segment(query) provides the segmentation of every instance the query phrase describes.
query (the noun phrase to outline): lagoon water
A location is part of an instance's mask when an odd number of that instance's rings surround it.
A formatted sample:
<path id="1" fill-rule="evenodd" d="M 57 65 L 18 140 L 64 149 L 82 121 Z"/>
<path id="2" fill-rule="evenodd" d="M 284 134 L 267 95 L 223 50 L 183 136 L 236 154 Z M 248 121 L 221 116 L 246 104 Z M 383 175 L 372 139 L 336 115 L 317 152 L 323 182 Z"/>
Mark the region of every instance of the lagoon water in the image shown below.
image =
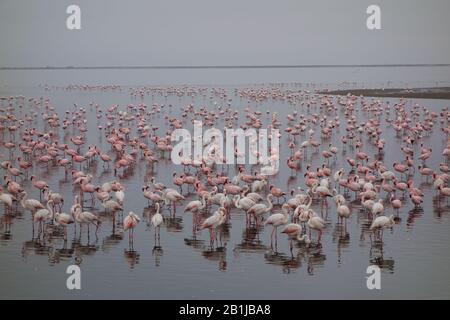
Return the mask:
<path id="1" fill-rule="evenodd" d="M 69 227 L 67 243 L 57 234 L 39 240 L 33 235 L 30 212 L 21 212 L 10 218 L 0 208 L 0 298 L 51 298 L 74 299 L 82 298 L 195 299 L 371 299 L 450 298 L 450 209 L 445 200 L 439 201 L 432 186 L 416 172 L 412 178 L 425 194 L 422 209 L 416 209 L 405 199 L 398 222 L 392 230 L 385 230 L 383 244 L 371 241 L 366 214 L 358 202 L 350 202 L 352 216 L 345 231 L 337 222 L 335 206 L 331 199 L 321 247 L 298 245 L 290 252 L 287 238 L 279 233 L 277 248 L 270 245 L 271 228 L 245 229 L 245 213 L 233 208 L 230 222 L 222 230 L 220 243 L 213 248 L 209 247 L 209 236 L 206 230 L 193 235 L 191 215 L 183 213 L 184 204 L 197 197 L 191 194 L 178 210 L 174 219 L 164 210 L 165 221 L 161 229 L 160 244 L 155 243 L 154 231 L 147 223 L 148 214 L 152 213 L 141 191 L 143 185 L 151 176 L 172 187 L 172 173 L 184 170 L 162 158 L 151 173 L 145 162 L 139 159 L 132 171 L 115 177 L 112 170 L 104 170 L 100 161 L 89 168 L 97 185 L 117 178 L 125 187 L 125 214 L 132 210 L 143 218 L 136 228 L 133 249 L 129 247 L 128 236 L 97 203 L 95 211 L 101 216 L 102 224 L 97 237 L 83 233 L 82 237 L 75 236 L 73 225 Z M 276 86 L 283 89 L 304 90 L 348 88 L 445 86 L 450 82 L 450 67 L 401 67 L 395 68 L 343 68 L 187 70 L 74 70 L 0 71 L 0 96 L 46 97 L 61 117 L 75 104 L 86 107 L 88 115 L 87 145 L 95 144 L 105 151 L 110 150 L 103 134 L 98 131 L 95 110 L 89 103 L 98 104 L 104 109 L 114 104 L 124 107 L 128 104 L 165 105 L 164 110 L 171 116 L 180 116 L 180 107 L 190 104 L 212 108 L 228 101 L 206 91 L 205 95 L 183 96 L 147 95 L 142 99 L 130 95 L 131 87 L 178 85 L 225 89 L 233 107 L 242 111 L 246 106 L 263 111 L 263 125 L 271 121 L 265 110 L 276 110 L 285 128 L 287 115 L 295 110 L 306 115 L 319 111 L 317 107 L 307 108 L 281 101 L 250 102 L 235 95 L 235 89 L 266 86 Z M 284 164 L 290 151 L 287 147 L 285 132 L 281 138 L 281 172 L 270 181 L 286 191 L 304 186 L 305 163 L 311 163 L 314 168 L 324 163 L 319 154 L 310 155 L 295 177 Z M 68 213 L 74 193 L 71 178 L 65 178 L 63 169 L 54 167 L 46 168 L 35 165 L 30 172 L 47 181 L 53 190 L 62 193 L 65 199 L 64 211 Z M 386 141 L 383 161 L 388 166 L 404 157 L 399 151 L 401 140 L 382 118 L 383 137 Z M 422 141 L 434 149 L 426 165 L 438 171 L 446 141 L 437 123 L 431 135 Z M 329 163 L 334 171 L 342 167 L 348 172 L 346 157 L 353 157 L 355 150 L 344 148 L 339 142 L 346 129 L 342 125 L 339 134 L 323 144 L 321 150 L 331 142 L 339 147 L 338 159 Z M 76 263 L 81 267 L 82 290 L 67 290 L 66 285 L 66 267 Z M 368 290 L 366 285 L 367 267 L 375 264 L 381 268 L 381 290 Z M 67 84 L 119 84 L 120 90 L 64 90 Z M 408 107 L 417 103 L 437 112 L 450 105 L 449 101 L 416 99 L 407 101 Z M 151 116 L 152 123 L 160 125 L 157 134 L 162 134 L 166 126 L 163 114 Z M 28 180 L 22 184 L 33 199 L 40 195 Z M 71 133 L 59 129 L 59 138 L 70 143 Z M 1 161 L 8 159 L 8 151 L 0 146 Z M 356 112 L 359 121 L 367 121 L 367 113 Z M 365 144 L 364 150 L 371 156 L 375 151 L 371 145 Z M 34 125 L 42 131 L 44 123 L 39 119 Z M 386 204 L 386 214 L 394 213 L 391 206 Z M 382 100 L 397 103 L 399 99 L 387 98 Z M 319 203 L 313 203 L 314 210 L 320 212 Z M 230 177 L 236 168 L 231 166 Z M 9 136 L 5 131 L 2 140 Z"/>

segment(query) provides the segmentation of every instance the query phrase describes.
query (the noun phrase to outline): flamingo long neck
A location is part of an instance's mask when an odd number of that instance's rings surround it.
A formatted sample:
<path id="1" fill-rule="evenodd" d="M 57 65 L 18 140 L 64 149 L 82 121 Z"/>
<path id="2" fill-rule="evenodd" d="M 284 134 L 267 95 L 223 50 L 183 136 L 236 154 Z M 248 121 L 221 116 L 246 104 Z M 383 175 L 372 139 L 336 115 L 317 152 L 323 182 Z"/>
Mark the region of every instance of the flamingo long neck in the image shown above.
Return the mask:
<path id="1" fill-rule="evenodd" d="M 266 211 L 267 212 L 271 210 L 272 210 L 273 206 L 272 200 L 270 196 L 270 195 L 267 196 L 267 200 L 269 204 L 269 205 Z"/>
<path id="2" fill-rule="evenodd" d="M 236 207 L 236 208 L 241 209 L 241 207 L 239 203 L 240 197 L 238 194 L 235 199 L 234 203 Z"/>
<path id="3" fill-rule="evenodd" d="M 47 208 L 53 218 L 54 213 L 52 207 L 51 207 L 49 202 L 47 202 Z"/>
<path id="4" fill-rule="evenodd" d="M 307 196 L 309 197 L 309 201 L 307 207 L 305 208 L 309 209 L 312 203 L 312 197 L 311 196 Z"/>
<path id="5" fill-rule="evenodd" d="M 24 208 L 25 204 L 25 200 L 26 201 L 28 196 L 26 192 L 25 191 L 23 198 L 21 200 L 21 204 Z"/>

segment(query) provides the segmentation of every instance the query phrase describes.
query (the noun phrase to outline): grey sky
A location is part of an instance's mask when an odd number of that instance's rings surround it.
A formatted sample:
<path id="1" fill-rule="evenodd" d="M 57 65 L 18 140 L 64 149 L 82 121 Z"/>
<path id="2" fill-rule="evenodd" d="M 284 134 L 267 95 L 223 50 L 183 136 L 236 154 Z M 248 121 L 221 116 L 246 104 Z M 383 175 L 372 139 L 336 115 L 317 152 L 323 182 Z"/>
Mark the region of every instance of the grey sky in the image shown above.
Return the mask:
<path id="1" fill-rule="evenodd" d="M 354 0 L 316 0 L 312 1 L 288 0 L 132 0 L 128 1 L 116 0 L 41 0 L 37 1 L 13 0 L 0 0 L 0 67 L 10 66 L 153 65 L 299 64 L 450 63 L 450 42 L 448 38 L 450 27 L 450 0 L 400 0 L 378 1 Z M 82 11 L 82 31 L 71 31 L 66 29 L 66 7 L 71 4 L 79 4 Z M 371 4 L 380 4 L 382 15 L 382 30 L 370 31 L 366 28 L 366 7 Z"/>

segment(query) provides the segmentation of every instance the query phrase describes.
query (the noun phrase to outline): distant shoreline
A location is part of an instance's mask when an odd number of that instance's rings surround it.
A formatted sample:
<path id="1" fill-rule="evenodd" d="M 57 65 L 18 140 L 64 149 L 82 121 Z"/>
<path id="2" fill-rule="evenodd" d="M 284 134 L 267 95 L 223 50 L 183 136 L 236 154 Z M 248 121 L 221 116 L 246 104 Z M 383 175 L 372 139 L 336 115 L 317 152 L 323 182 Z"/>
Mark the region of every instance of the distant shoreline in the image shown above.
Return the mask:
<path id="1" fill-rule="evenodd" d="M 391 67 L 449 67 L 450 63 L 436 63 L 432 64 L 426 63 L 420 63 L 416 64 L 294 64 L 284 65 L 280 64 L 266 65 L 158 65 L 146 65 L 124 66 L 114 65 L 116 66 L 56 66 L 18 66 L 0 67 L 0 70 L 79 70 L 88 70 L 123 69 L 263 69 L 310 68 L 368 68 Z"/>
<path id="2" fill-rule="evenodd" d="M 383 97 L 406 98 L 411 98 L 434 99 L 443 99 L 450 100 L 450 87 L 431 87 L 429 88 L 425 88 L 403 89 L 398 88 L 386 89 L 345 89 L 339 90 L 319 91 L 318 93 L 322 94 L 333 95 L 345 95 L 350 94 L 359 96 L 360 95 L 367 97 Z"/>

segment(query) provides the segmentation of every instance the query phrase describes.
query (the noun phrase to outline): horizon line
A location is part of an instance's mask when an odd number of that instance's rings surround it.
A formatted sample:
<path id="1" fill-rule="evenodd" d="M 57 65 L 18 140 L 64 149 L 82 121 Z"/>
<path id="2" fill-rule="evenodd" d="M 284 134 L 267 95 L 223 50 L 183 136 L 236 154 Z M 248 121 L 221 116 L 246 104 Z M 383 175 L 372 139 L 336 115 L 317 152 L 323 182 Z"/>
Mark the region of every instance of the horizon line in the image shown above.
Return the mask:
<path id="1" fill-rule="evenodd" d="M 129 69 L 263 69 L 312 68 L 337 68 L 360 67 L 364 68 L 385 67 L 446 67 L 450 66 L 450 63 L 419 63 L 415 64 L 308 64 L 276 65 L 163 65 L 159 66 L 155 65 L 145 65 L 123 66 L 118 65 L 106 66 L 28 66 L 0 67 L 0 70 L 84 70 Z"/>

